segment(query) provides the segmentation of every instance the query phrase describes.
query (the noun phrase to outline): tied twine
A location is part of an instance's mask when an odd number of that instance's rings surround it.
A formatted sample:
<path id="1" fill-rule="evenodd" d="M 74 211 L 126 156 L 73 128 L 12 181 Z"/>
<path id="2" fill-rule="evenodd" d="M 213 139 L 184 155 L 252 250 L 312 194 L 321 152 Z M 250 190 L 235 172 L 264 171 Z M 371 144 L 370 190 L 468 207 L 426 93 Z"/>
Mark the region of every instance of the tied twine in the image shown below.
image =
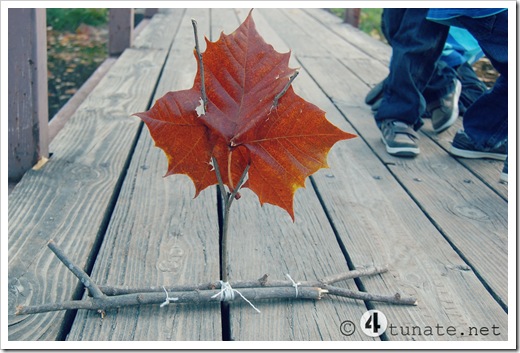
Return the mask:
<path id="1" fill-rule="evenodd" d="M 220 302 L 221 301 L 233 301 L 235 297 L 235 293 L 239 294 L 242 298 L 244 300 L 255 310 L 259 313 L 261 313 L 261 311 L 254 306 L 248 299 L 243 296 L 241 292 L 237 290 L 232 288 L 228 281 L 226 282 L 220 281 L 221 287 L 221 291 L 216 294 L 211 297 L 211 298 L 215 298 L 219 297 Z"/>
<path id="2" fill-rule="evenodd" d="M 167 305 L 172 302 L 177 301 L 180 299 L 176 297 L 169 297 L 169 295 L 167 291 L 163 285 L 163 288 L 166 294 L 166 297 L 165 302 L 163 302 L 160 306 L 161 308 Z"/>
<path id="3" fill-rule="evenodd" d="M 298 286 L 302 284 L 300 282 L 296 283 L 289 274 L 286 274 L 286 276 L 292 283 L 292 285 L 295 289 L 295 298 L 298 298 L 298 294 L 299 294 L 298 290 Z"/>

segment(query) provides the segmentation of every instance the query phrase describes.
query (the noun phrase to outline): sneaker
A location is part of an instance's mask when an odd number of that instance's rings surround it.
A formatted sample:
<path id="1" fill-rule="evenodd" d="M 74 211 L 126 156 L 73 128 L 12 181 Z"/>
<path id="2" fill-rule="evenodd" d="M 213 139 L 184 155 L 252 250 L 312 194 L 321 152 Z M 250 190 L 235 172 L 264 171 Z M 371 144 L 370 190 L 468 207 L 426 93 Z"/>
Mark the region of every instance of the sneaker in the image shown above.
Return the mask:
<path id="1" fill-rule="evenodd" d="M 418 155 L 420 151 L 417 141 L 419 139 L 419 135 L 413 130 L 412 126 L 397 120 L 388 119 L 381 122 L 380 128 L 382 133 L 382 142 L 386 145 L 386 149 L 389 154 L 401 157 L 414 157 Z"/>
<path id="2" fill-rule="evenodd" d="M 506 156 L 506 158 L 502 172 L 500 178 L 501 181 L 507 183 L 508 181 L 508 159 Z"/>
<path id="3" fill-rule="evenodd" d="M 456 156 L 466 158 L 487 158 L 499 160 L 505 161 L 507 157 L 507 139 L 503 142 L 502 142 L 491 148 L 478 149 L 467 135 L 463 130 L 459 130 L 456 134 L 453 140 L 452 145 L 450 148 L 450 153 Z"/>
<path id="4" fill-rule="evenodd" d="M 455 87 L 454 91 L 448 94 L 440 99 L 436 102 L 431 104 L 428 108 L 431 116 L 432 125 L 435 133 L 439 133 L 445 130 L 451 126 L 455 123 L 459 115 L 459 107 L 458 103 L 461 92 L 462 85 L 459 80 L 455 79 Z"/>

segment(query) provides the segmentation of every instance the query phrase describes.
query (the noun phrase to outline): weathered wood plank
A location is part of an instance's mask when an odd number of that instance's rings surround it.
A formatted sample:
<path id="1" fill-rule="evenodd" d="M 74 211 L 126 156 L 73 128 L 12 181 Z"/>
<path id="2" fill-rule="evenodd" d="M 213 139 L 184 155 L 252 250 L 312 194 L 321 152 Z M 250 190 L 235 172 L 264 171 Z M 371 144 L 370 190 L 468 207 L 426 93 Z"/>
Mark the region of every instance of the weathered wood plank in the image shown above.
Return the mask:
<path id="1" fill-rule="evenodd" d="M 305 67 L 312 66 L 315 79 L 323 83 L 323 89 L 345 113 L 357 129 L 405 186 L 417 201 L 434 220 L 448 239 L 465 255 L 477 271 L 492 283 L 492 288 L 503 301 L 507 303 L 507 264 L 507 203 L 492 193 L 489 188 L 439 148 L 428 138 L 421 139 L 422 154 L 414 160 L 410 160 L 393 157 L 387 154 L 380 140 L 379 133 L 371 118 L 365 114 L 360 116 L 355 107 L 364 107 L 365 83 L 345 65 L 338 65 L 336 60 L 328 56 L 327 48 L 321 45 L 321 41 L 317 45 L 317 52 L 324 51 L 322 58 L 301 56 L 301 61 Z M 495 258 L 491 266 L 482 259 Z M 477 182 L 476 192 L 470 183 Z M 304 33 L 309 25 L 300 28 Z M 329 70 L 334 64 L 338 69 Z M 335 47 L 342 45 L 340 39 Z M 293 19 L 297 14 L 291 13 Z M 356 114 L 348 113 L 353 110 Z"/>
<path id="2" fill-rule="evenodd" d="M 47 158 L 49 153 L 48 124 L 47 69 L 46 38 L 46 18 L 45 9 L 17 9 L 9 8 L 8 13 L 8 70 L 9 74 L 8 87 L 8 175 L 9 181 L 19 181 L 27 170 L 33 167 L 40 158 Z"/>
<path id="3" fill-rule="evenodd" d="M 456 158 L 459 162 L 471 171 L 489 187 L 504 199 L 508 201 L 508 183 L 503 183 L 499 181 L 500 174 L 504 165 L 504 162 L 490 159 L 476 159 Z M 431 120 L 425 120 L 425 124 L 421 130 L 421 131 L 447 151 L 449 151 L 455 134 L 458 130 L 463 128 L 462 123 L 462 118 L 459 118 L 453 127 L 440 134 L 435 134 L 431 125 Z"/>
<path id="4" fill-rule="evenodd" d="M 243 190 L 241 199 L 233 204 L 230 221 L 229 248 L 229 257 L 230 279 L 260 278 L 263 274 L 268 273 L 272 279 L 284 279 L 288 273 L 295 281 L 317 279 L 336 273 L 348 270 L 348 266 L 325 214 L 311 185 L 307 182 L 307 188 L 297 191 L 295 202 L 295 223 L 292 223 L 290 216 L 282 209 L 269 205 L 261 207 L 256 196 L 247 189 Z M 260 315 L 246 304 L 232 305 L 230 311 L 231 337 L 236 340 L 369 340 L 359 330 L 351 336 L 344 336 L 339 329 L 342 322 L 348 319 L 355 321 L 367 310 L 363 302 L 341 298 L 327 298 L 317 302 L 300 301 L 288 302 L 273 301 L 253 303 L 262 311 Z M 260 13 L 256 9 L 253 15 L 258 30 L 267 42 L 273 45 L 278 51 L 287 52 L 287 48 Z M 211 21 L 218 33 L 222 27 L 227 34 L 238 25 L 230 10 L 213 10 L 214 16 Z M 357 290 L 353 280 L 339 285 L 352 290 Z M 244 19 L 248 11 L 238 10 L 240 20 Z M 331 168 L 339 168 L 334 163 Z"/>
<path id="5" fill-rule="evenodd" d="M 370 117 L 368 109 L 355 109 L 353 100 L 344 105 L 345 97 L 342 97 L 342 102 L 335 102 L 366 140 L 417 202 L 432 219 L 442 232 L 467 259 L 471 264 L 503 301 L 507 303 L 507 203 L 448 154 L 427 138 L 420 139 L 422 154 L 414 160 L 396 158 L 387 154 L 382 143 L 376 127 Z M 318 62 L 309 58 L 302 58 L 305 67 L 312 68 L 312 75 L 320 81 L 324 90 L 331 96 L 337 95 L 337 92 L 348 92 L 347 87 L 351 89 L 357 78 L 346 69 L 338 68 L 335 74 L 326 73 L 323 68 L 334 64 L 322 58 Z M 336 79 L 338 72 L 349 81 L 348 86 Z M 360 82 L 356 92 L 362 87 Z M 361 111 L 368 113 L 363 115 Z"/>
<path id="6" fill-rule="evenodd" d="M 172 43 L 172 35 L 178 30 L 182 16 L 186 9 L 160 9 L 160 11 L 154 14 L 149 23 L 145 26 L 140 34 L 133 41 L 132 47 L 139 48 L 159 48 L 168 50 Z"/>
<path id="7" fill-rule="evenodd" d="M 501 336 L 467 336 L 443 337 L 443 339 L 507 339 L 507 315 L 487 291 L 476 276 L 445 239 L 444 235 L 459 243 L 459 247 L 474 267 L 478 265 L 479 272 L 503 298 L 507 298 L 507 261 L 507 215 L 489 208 L 480 201 L 494 202 L 492 207 L 505 208 L 498 197 L 481 185 L 484 194 L 479 201 L 473 184 L 471 188 L 451 187 L 449 178 L 441 172 L 446 164 L 457 171 L 460 166 L 452 159 L 438 153 L 438 147 L 430 141 L 418 160 L 413 161 L 396 159 L 390 160 L 383 149 L 369 110 L 360 98 L 366 93 L 367 86 L 348 70 L 349 62 L 340 65 L 325 52 L 324 57 L 299 56 L 299 48 L 314 47 L 318 53 L 325 49 L 320 45 L 322 40 L 317 34 L 313 36 L 290 37 L 283 36 L 304 68 L 327 94 L 316 103 L 327 111 L 328 119 L 348 131 L 354 130 L 341 117 L 329 100 L 334 101 L 362 137 L 350 143 L 340 144 L 329 154 L 329 163 L 346 167 L 316 173 L 314 179 L 334 224 L 355 266 L 366 266 L 376 263 L 389 263 L 392 275 L 361 280 L 368 290 L 377 292 L 398 291 L 419 297 L 419 307 L 407 308 L 373 304 L 377 308 L 383 310 L 391 322 L 397 325 L 453 325 L 460 333 L 467 326 L 484 326 L 493 323 L 500 327 Z M 454 211 L 454 207 L 474 207 L 476 200 L 488 214 L 485 220 L 475 222 Z M 309 93 L 315 85 L 303 84 L 305 75 L 294 84 L 312 97 L 319 97 L 319 93 Z M 435 337 L 387 336 L 388 339 L 439 339 Z M 448 205 L 453 198 L 443 194 L 446 189 L 458 196 L 455 205 Z M 269 12 L 268 21 L 273 20 L 274 14 Z M 394 164 L 387 168 L 381 161 Z M 377 155 L 367 153 L 371 148 Z M 407 185 L 404 191 L 399 183 Z M 405 190 L 412 190 L 410 197 Z M 486 231 L 495 232 L 491 236 Z M 433 172 L 435 177 L 427 176 Z"/>
<path id="8" fill-rule="evenodd" d="M 206 189 L 194 200 L 195 189 L 188 177 L 178 175 L 162 178 L 167 168 L 167 162 L 162 151 L 155 147 L 146 126 L 137 145 L 110 224 L 92 274 L 93 279 L 109 285 L 136 287 L 196 283 L 219 280 L 219 252 L 218 219 L 216 192 L 214 188 Z M 167 307 L 149 306 L 126 308 L 107 312 L 107 316 L 101 321 L 97 312 L 78 312 L 68 340 L 183 340 L 218 340 L 222 339 L 220 303 L 204 305 L 171 305 Z M 194 40 L 190 18 L 196 18 L 201 32 L 209 32 L 209 9 L 187 10 L 185 15 L 177 20 L 181 24 L 166 62 L 154 100 L 161 97 L 167 90 L 177 90 L 192 84 L 196 71 L 196 63 L 192 52 Z"/>
<path id="9" fill-rule="evenodd" d="M 16 306 L 60 301 L 72 298 L 79 282 L 54 256 L 46 247 L 48 240 L 53 239 L 81 266 L 86 266 L 90 261 L 91 252 L 106 225 L 106 217 L 123 171 L 139 125 L 139 119 L 129 115 L 146 108 L 166 57 L 166 50 L 126 50 L 92 93 L 88 97 L 50 145 L 54 155 L 42 169 L 29 171 L 9 196 L 9 340 L 54 340 L 62 338 L 65 313 L 60 312 L 19 317 L 13 315 Z"/>
<path id="10" fill-rule="evenodd" d="M 310 9 L 302 9 L 313 18 L 341 38 L 348 38 L 349 43 L 367 54 L 367 56 L 375 59 L 380 62 L 385 66 L 388 67 L 391 55 L 391 48 L 387 45 L 379 41 L 375 40 L 367 34 L 364 33 L 358 29 L 344 24 L 340 18 L 328 12 L 321 9 Z"/>

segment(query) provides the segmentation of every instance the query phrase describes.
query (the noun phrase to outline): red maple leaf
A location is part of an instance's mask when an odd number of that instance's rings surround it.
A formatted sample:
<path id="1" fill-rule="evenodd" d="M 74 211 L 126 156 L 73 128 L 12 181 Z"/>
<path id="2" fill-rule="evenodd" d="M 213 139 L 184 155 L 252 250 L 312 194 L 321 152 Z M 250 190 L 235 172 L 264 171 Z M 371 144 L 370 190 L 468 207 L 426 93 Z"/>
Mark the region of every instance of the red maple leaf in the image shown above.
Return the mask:
<path id="1" fill-rule="evenodd" d="M 251 14 L 230 36 L 222 33 L 217 42 L 211 42 L 206 38 L 207 48 L 202 57 L 205 76 L 204 85 L 207 96 L 207 103 L 204 110 L 201 92 L 200 64 L 192 89 L 170 92 L 158 100 L 149 111 L 135 114 L 146 123 L 157 146 L 163 149 L 168 159 L 168 174 L 186 174 L 193 180 L 196 190 L 196 196 L 205 188 L 218 182 L 211 160 L 213 156 L 220 167 L 223 183 L 233 191 L 248 164 L 248 180 L 243 186 L 249 188 L 257 194 L 261 204 L 267 202 L 284 208 L 294 220 L 293 201 L 295 191 L 304 185 L 306 178 L 321 168 L 328 167 L 326 160 L 329 150 L 337 141 L 351 138 L 355 135 L 344 132 L 328 122 L 322 110 L 298 96 L 288 84 L 296 70 L 288 67 L 290 53 L 277 53 L 272 46 L 266 43 L 256 30 Z"/>

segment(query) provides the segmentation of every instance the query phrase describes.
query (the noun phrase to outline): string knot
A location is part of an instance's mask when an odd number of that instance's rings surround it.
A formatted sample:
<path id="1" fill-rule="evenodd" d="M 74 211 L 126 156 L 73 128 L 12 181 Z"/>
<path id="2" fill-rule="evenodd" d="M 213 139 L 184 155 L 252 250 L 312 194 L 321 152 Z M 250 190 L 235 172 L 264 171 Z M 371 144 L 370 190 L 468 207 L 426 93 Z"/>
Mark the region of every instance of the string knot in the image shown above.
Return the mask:
<path id="1" fill-rule="evenodd" d="M 163 285 L 163 290 L 165 291 L 166 297 L 165 302 L 163 302 L 160 306 L 161 308 L 167 305 L 172 302 L 177 301 L 180 299 L 176 297 L 169 297 L 169 295 L 165 287 Z"/>
<path id="2" fill-rule="evenodd" d="M 253 309 L 259 313 L 261 313 L 261 311 L 254 306 L 248 299 L 243 296 L 241 292 L 237 290 L 232 288 L 229 282 L 220 281 L 221 286 L 221 290 L 210 298 L 214 298 L 212 299 L 219 297 L 220 302 L 221 301 L 233 301 L 235 297 L 235 293 L 236 293 L 242 297 L 242 299 L 246 301 Z"/>
<path id="3" fill-rule="evenodd" d="M 292 283 L 292 285 L 295 289 L 295 298 L 297 298 L 299 293 L 298 290 L 298 286 L 302 284 L 300 282 L 296 283 L 291 277 L 289 274 L 286 274 L 286 276 Z"/>

